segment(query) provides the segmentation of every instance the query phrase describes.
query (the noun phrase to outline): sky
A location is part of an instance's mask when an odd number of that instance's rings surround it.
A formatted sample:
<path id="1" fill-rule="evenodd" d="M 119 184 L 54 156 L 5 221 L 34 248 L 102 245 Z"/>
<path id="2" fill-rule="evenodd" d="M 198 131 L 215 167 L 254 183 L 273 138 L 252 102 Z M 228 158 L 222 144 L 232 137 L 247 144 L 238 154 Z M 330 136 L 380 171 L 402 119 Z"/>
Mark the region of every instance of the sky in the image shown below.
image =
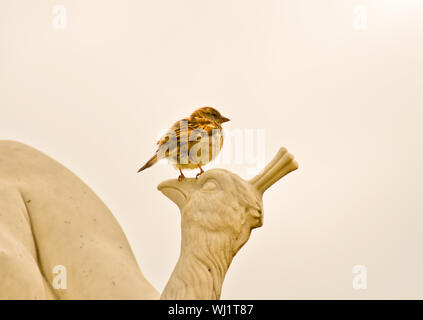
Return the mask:
<path id="1" fill-rule="evenodd" d="M 422 119 L 423 91 L 421 87 L 423 68 L 423 2 L 414 0 L 332 1 L 243 0 L 73 1 L 20 1 L 2 0 L 0 4 L 0 139 L 15 140 L 31 145 L 59 161 L 83 179 L 103 200 L 121 224 L 144 274 L 159 291 L 163 289 L 178 258 L 180 242 L 180 215 L 177 207 L 156 189 L 161 181 L 179 176 L 172 167 L 161 163 L 141 173 L 135 173 L 153 154 L 159 134 L 199 106 L 214 106 L 232 121 L 224 125 L 226 136 L 221 158 L 204 168 L 227 168 L 243 177 L 252 177 L 283 145 L 297 158 L 300 168 L 271 187 L 264 195 L 264 226 L 253 231 L 250 239 L 235 257 L 225 279 L 222 292 L 222 299 L 314 299 L 423 298 L 423 236 L 421 232 L 423 220 Z"/>

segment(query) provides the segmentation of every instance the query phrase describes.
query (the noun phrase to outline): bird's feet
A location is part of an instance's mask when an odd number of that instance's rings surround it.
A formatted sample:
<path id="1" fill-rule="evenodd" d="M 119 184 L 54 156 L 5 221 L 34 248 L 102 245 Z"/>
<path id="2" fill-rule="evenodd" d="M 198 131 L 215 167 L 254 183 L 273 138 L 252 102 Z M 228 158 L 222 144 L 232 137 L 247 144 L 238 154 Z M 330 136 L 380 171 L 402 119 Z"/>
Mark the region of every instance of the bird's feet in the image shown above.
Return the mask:
<path id="1" fill-rule="evenodd" d="M 200 170 L 200 172 L 196 175 L 196 179 L 198 179 L 199 176 L 204 173 L 204 171 L 199 164 L 198 166 Z"/>
<path id="2" fill-rule="evenodd" d="M 185 176 L 184 176 L 182 171 L 179 167 L 180 175 L 178 178 L 178 181 L 183 181 L 185 178 Z"/>
<path id="3" fill-rule="evenodd" d="M 204 171 L 197 174 L 196 173 L 196 178 L 197 180 L 199 176 L 204 173 L 204 172 Z"/>

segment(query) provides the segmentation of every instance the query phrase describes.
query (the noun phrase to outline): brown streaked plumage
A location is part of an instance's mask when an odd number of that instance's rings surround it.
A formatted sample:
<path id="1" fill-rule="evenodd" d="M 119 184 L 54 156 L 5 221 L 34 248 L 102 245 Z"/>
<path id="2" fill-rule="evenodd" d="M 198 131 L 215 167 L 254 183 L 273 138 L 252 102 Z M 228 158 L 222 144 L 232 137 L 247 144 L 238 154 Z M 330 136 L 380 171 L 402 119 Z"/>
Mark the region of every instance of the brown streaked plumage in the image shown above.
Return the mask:
<path id="1" fill-rule="evenodd" d="M 216 157 L 223 145 L 223 140 L 222 123 L 229 121 L 229 119 L 223 116 L 215 109 L 211 107 L 203 107 L 194 111 L 190 116 L 175 123 L 173 125 L 161 139 L 157 142 L 158 148 L 156 152 L 138 172 L 150 167 L 163 158 L 167 158 L 172 165 L 180 171 L 179 180 L 185 178 L 181 169 L 192 169 L 199 168 L 200 172 L 197 177 L 204 172 L 201 166 L 211 161 Z"/>

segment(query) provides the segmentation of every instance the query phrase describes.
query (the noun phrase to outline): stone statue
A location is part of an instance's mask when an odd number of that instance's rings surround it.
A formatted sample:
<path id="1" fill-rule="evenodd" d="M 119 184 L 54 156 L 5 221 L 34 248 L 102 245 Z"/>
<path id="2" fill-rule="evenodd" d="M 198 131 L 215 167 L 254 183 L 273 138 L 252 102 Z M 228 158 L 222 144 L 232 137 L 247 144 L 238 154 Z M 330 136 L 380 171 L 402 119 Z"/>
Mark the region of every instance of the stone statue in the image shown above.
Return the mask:
<path id="1" fill-rule="evenodd" d="M 99 198 L 76 176 L 57 162 L 35 149 L 14 141 L 0 141 L 0 299 L 159 299 L 219 299 L 224 278 L 233 257 L 249 238 L 252 229 L 263 225 L 262 193 L 285 175 L 299 167 L 291 154 L 282 147 L 263 172 L 247 182 L 229 171 L 221 169 L 208 170 L 197 179 L 169 180 L 161 183 L 158 188 L 179 207 L 181 214 L 182 237 L 180 257 L 170 278 L 161 296 L 143 275 L 122 230 L 112 214 Z M 66 276 L 58 285 L 54 271 L 61 272 L 66 269 Z M 63 289 L 63 280 L 67 285 Z"/>

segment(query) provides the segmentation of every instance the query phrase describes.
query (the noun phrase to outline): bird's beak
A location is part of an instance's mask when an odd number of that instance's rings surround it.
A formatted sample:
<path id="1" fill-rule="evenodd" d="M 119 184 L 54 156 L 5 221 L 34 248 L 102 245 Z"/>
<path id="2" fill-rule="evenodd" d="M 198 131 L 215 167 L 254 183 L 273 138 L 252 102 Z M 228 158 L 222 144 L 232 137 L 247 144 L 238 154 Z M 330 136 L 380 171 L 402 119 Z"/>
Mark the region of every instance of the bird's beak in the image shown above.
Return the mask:
<path id="1" fill-rule="evenodd" d="M 187 178 L 179 182 L 177 179 L 167 180 L 159 184 L 157 188 L 160 191 L 177 205 L 181 211 L 185 204 L 191 192 L 195 189 L 196 179 L 192 178 Z"/>
<path id="2" fill-rule="evenodd" d="M 225 117 L 223 117 L 221 118 L 222 122 L 221 120 L 222 123 L 230 121 L 230 119 Z"/>

